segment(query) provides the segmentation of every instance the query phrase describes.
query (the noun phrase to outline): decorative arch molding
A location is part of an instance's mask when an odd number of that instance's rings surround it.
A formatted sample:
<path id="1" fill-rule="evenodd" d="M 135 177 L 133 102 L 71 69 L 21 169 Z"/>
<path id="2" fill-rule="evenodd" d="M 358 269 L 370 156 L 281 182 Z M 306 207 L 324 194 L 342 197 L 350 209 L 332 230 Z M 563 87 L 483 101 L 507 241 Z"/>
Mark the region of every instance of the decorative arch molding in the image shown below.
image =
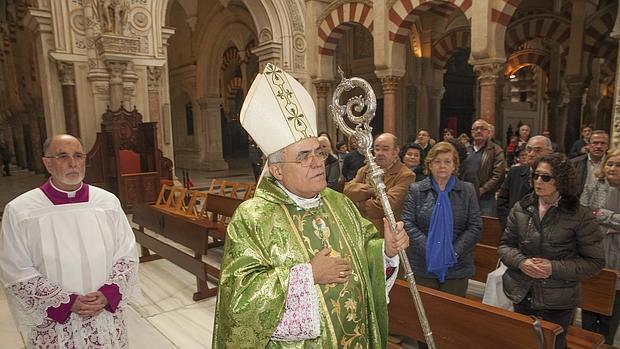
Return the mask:
<path id="1" fill-rule="evenodd" d="M 420 0 L 397 0 L 389 9 L 389 20 L 388 24 L 389 34 L 389 39 L 394 42 L 403 44 L 408 40 L 408 36 L 416 17 L 423 13 L 428 12 L 444 17 L 448 17 L 458 9 L 460 9 L 468 20 L 471 19 L 470 9 L 472 4 L 472 0 L 432 0 L 428 1 Z"/>
<path id="2" fill-rule="evenodd" d="M 224 51 L 222 64 L 221 69 L 222 71 L 226 71 L 227 69 L 233 65 L 238 64 L 240 61 L 239 50 L 238 48 L 233 46 L 234 47 L 230 47 Z"/>
<path id="3" fill-rule="evenodd" d="M 353 27 L 350 23 L 358 23 L 372 33 L 373 31 L 373 12 L 372 7 L 364 3 L 356 2 L 350 2 L 339 5 L 326 15 L 323 19 L 319 20 L 318 32 L 319 38 L 319 54 L 329 56 L 333 56 L 339 39 L 343 36 L 345 32 L 349 30 Z"/>
<path id="4" fill-rule="evenodd" d="M 548 14 L 541 14 L 525 17 L 510 24 L 506 31 L 505 48 L 508 53 L 516 49 L 522 44 L 534 38 L 542 38 L 558 44 L 565 48 L 568 46 L 567 44 L 570 37 L 570 20 L 556 15 Z"/>
<path id="5" fill-rule="evenodd" d="M 617 5 L 609 5 L 595 13 L 587 19 L 585 26 L 583 48 L 584 51 L 593 52 L 597 51 L 600 42 L 608 38 L 610 33 L 614 26 L 615 20 L 615 11 L 612 10 L 615 6 L 617 11 Z"/>
<path id="6" fill-rule="evenodd" d="M 510 23 L 514 14 L 523 0 L 502 0 L 494 4 L 491 11 L 491 22 L 496 23 L 500 26 L 507 27 Z"/>
<path id="7" fill-rule="evenodd" d="M 436 69 L 444 69 L 446 62 L 458 49 L 470 47 L 470 41 L 471 35 L 469 27 L 459 27 L 461 28 L 456 28 L 446 33 L 435 42 L 432 47 L 433 67 Z"/>
<path id="8" fill-rule="evenodd" d="M 525 66 L 532 65 L 536 65 L 542 68 L 546 72 L 548 73 L 550 64 L 549 57 L 550 57 L 549 53 L 543 50 L 533 48 L 520 50 L 514 53 L 508 58 L 504 66 L 504 71 L 503 73 L 505 77 L 509 77 L 509 76 Z M 562 63 L 562 70 L 565 65 L 565 58 Z"/>

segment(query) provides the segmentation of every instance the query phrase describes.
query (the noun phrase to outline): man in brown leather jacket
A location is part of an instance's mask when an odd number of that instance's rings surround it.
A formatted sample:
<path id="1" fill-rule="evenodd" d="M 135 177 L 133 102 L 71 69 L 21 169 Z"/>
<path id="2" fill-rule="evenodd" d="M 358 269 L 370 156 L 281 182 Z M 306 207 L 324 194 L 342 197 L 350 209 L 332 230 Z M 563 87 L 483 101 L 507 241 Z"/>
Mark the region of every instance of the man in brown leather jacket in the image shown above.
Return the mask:
<path id="1" fill-rule="evenodd" d="M 490 132 L 490 127 L 489 123 L 481 119 L 477 119 L 472 126 L 472 134 L 473 142 L 468 148 L 467 158 L 463 163 L 463 175 L 462 180 L 470 182 L 479 189 L 479 199 L 481 214 L 485 216 L 496 216 L 496 203 L 495 194 L 504 181 L 506 165 L 502 148 L 498 145 L 489 140 Z"/>
<path id="2" fill-rule="evenodd" d="M 378 136 L 375 140 L 373 145 L 376 163 L 384 170 L 384 180 L 389 201 L 397 221 L 399 221 L 401 216 L 403 204 L 408 192 L 409 187 L 415 180 L 415 174 L 400 161 L 399 154 L 399 146 L 397 138 L 393 134 L 385 133 Z M 344 192 L 358 207 L 362 215 L 373 223 L 382 234 L 383 232 L 383 224 L 382 219 L 385 215 L 380 200 L 375 194 L 374 190 L 370 182 L 368 166 L 366 165 L 359 169 L 355 178 L 345 184 Z"/>

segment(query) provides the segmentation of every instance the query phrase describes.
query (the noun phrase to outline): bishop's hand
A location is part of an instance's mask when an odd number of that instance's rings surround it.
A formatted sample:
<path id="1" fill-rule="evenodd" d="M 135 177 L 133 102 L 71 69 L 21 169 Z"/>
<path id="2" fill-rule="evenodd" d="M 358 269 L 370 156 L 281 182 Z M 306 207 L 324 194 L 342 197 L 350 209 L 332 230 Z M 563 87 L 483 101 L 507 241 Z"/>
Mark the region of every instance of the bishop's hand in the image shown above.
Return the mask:
<path id="1" fill-rule="evenodd" d="M 403 222 L 397 222 L 396 227 L 396 231 L 392 233 L 392 230 L 386 218 L 383 218 L 384 228 L 384 237 L 385 239 L 384 248 L 386 256 L 393 257 L 397 255 L 399 251 L 404 250 L 409 246 L 409 237 L 405 230 L 404 231 Z"/>
<path id="2" fill-rule="evenodd" d="M 331 248 L 324 248 L 315 255 L 310 262 L 312 269 L 315 284 L 319 284 L 342 283 L 346 282 L 348 277 L 351 273 L 351 269 L 349 264 L 345 259 L 337 257 L 330 257 Z"/>

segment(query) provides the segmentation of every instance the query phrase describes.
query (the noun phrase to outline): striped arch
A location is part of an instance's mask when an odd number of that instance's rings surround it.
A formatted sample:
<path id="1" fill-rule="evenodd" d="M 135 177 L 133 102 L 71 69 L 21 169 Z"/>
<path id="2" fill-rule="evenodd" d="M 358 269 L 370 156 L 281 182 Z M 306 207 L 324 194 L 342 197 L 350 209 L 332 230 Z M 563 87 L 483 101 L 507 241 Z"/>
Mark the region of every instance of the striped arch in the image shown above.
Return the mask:
<path id="1" fill-rule="evenodd" d="M 499 7 L 493 7 L 491 11 L 491 22 L 496 23 L 501 26 L 507 27 L 511 21 L 512 17 L 523 0 L 503 0 L 495 5 Z"/>
<path id="2" fill-rule="evenodd" d="M 373 31 L 373 11 L 371 7 L 366 4 L 355 2 L 351 2 L 340 5 L 325 17 L 321 22 L 318 28 L 319 42 L 319 54 L 329 56 L 333 56 L 339 39 L 343 36 L 346 31 L 351 29 L 355 23 L 361 25 L 371 32 Z"/>
<path id="3" fill-rule="evenodd" d="M 566 43 L 570 36 L 570 23 L 568 19 L 559 16 L 547 14 L 540 14 L 525 17 L 510 24 L 507 30 L 505 42 L 505 47 L 508 54 L 518 49 L 520 45 L 534 38 L 543 38 L 567 47 Z"/>
<path id="4" fill-rule="evenodd" d="M 466 18 L 470 19 L 471 15 L 468 11 L 472 4 L 472 0 L 432 0 L 428 1 L 420 0 L 397 0 L 389 10 L 389 40 L 403 44 L 407 41 L 409 33 L 416 17 L 423 13 L 432 13 L 444 17 L 448 17 L 458 8 L 465 14 Z"/>
<path id="5" fill-rule="evenodd" d="M 549 56 L 548 52 L 538 49 L 531 48 L 529 49 L 524 49 L 514 53 L 508 58 L 504 66 L 504 76 L 508 77 L 520 69 L 525 66 L 532 65 L 539 65 L 548 75 L 550 65 Z M 566 65 L 562 64 L 562 68 Z"/>
<path id="6" fill-rule="evenodd" d="M 225 71 L 232 66 L 233 66 L 239 63 L 240 61 L 239 53 L 237 48 L 233 46 L 234 47 L 230 47 L 224 51 L 223 55 L 223 59 L 221 69 L 223 71 Z"/>
<path id="7" fill-rule="evenodd" d="M 436 69 L 443 69 L 448 60 L 458 49 L 470 47 L 470 27 L 460 27 L 462 28 L 457 28 L 445 34 L 434 43 L 432 48 L 433 66 Z"/>
<path id="8" fill-rule="evenodd" d="M 234 77 L 228 82 L 227 87 L 227 98 L 230 99 L 234 99 L 236 96 L 238 91 L 242 89 L 242 78 L 240 77 Z"/>
<path id="9" fill-rule="evenodd" d="M 598 49 L 600 42 L 608 37 L 609 32 L 613 29 L 615 21 L 615 15 L 612 15 L 612 11 L 606 11 L 600 15 L 596 17 L 590 22 L 586 24 L 586 28 L 584 34 L 583 51 L 594 52 Z"/>

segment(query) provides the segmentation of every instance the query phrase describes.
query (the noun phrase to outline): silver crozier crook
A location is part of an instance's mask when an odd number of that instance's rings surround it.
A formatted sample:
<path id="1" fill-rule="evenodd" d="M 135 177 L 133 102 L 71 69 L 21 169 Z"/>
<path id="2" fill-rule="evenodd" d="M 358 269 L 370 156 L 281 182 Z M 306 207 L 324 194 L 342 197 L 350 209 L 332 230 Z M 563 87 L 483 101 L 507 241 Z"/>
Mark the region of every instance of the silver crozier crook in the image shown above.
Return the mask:
<path id="1" fill-rule="evenodd" d="M 387 196 L 385 184 L 383 180 L 383 171 L 376 163 L 372 152 L 373 144 L 371 121 L 376 111 L 376 96 L 369 83 L 363 79 L 354 77 L 349 79 L 345 78 L 341 68 L 339 72 L 342 78 L 333 95 L 332 102 L 329 109 L 333 119 L 341 131 L 349 137 L 354 135 L 358 144 L 357 150 L 366 157 L 368 166 L 370 170 L 370 179 L 376 193 L 381 201 L 385 215 L 393 231 L 396 231 L 396 221 Z M 403 266 L 410 289 L 427 345 L 431 349 L 436 348 L 422 302 L 419 294 L 411 267 L 405 251 L 399 251 L 400 262 Z M 357 87 L 362 90 L 365 95 L 360 95 L 350 98 L 345 105 L 340 105 L 340 99 L 343 92 L 348 92 Z M 344 120 L 345 115 L 348 121 Z"/>

